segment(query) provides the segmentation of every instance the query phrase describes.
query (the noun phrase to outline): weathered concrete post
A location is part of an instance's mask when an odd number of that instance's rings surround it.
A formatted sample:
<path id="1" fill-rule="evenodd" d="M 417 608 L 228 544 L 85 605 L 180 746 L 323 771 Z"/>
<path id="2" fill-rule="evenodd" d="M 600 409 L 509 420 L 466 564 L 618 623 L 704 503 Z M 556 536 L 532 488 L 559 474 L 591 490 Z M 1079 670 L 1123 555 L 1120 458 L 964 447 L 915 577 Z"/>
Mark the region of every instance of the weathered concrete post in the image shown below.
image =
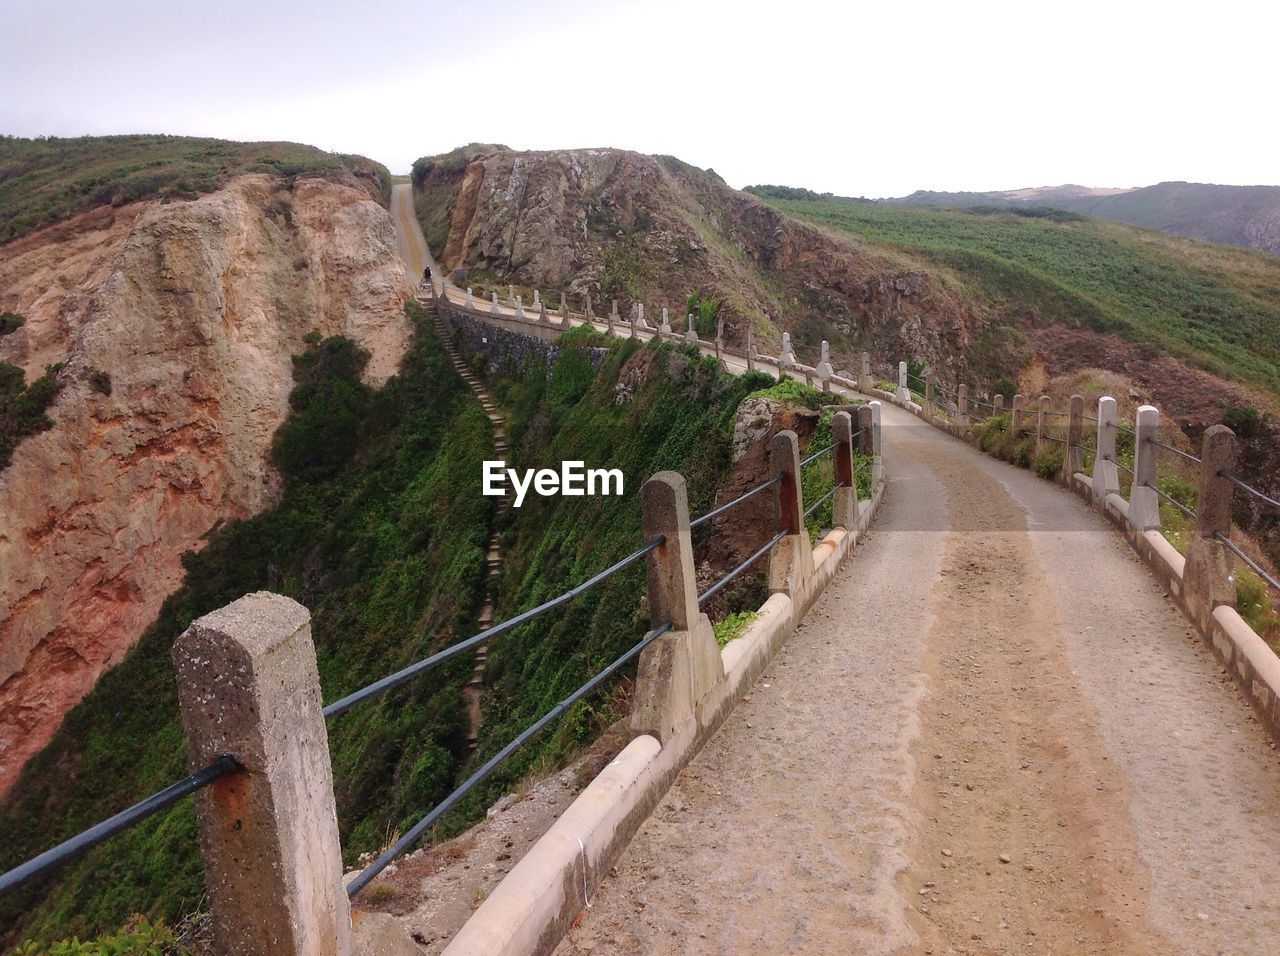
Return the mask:
<path id="1" fill-rule="evenodd" d="M 872 489 L 878 488 L 884 482 L 884 470 L 882 450 L 882 424 L 881 401 L 874 400 L 869 403 L 872 414 L 872 447 L 871 452 L 873 456 L 872 473 Z"/>
<path id="2" fill-rule="evenodd" d="M 821 357 L 819 362 L 815 369 L 815 373 L 822 383 L 822 387 L 824 391 L 830 391 L 830 385 L 829 380 L 835 372 L 829 358 L 829 344 L 827 340 L 822 340 L 821 345 Z"/>
<path id="3" fill-rule="evenodd" d="M 848 411 L 838 411 L 832 419 L 833 437 L 836 443 L 834 463 L 835 481 L 837 485 L 833 500 L 832 524 L 846 528 L 849 535 L 856 537 L 859 518 L 859 503 L 853 469 L 853 419 Z"/>
<path id="4" fill-rule="evenodd" d="M 1235 466 L 1238 444 L 1234 431 L 1222 424 L 1209 427 L 1203 435 L 1195 528 L 1189 542 L 1184 571 L 1184 595 L 1190 614 L 1205 633 L 1212 633 L 1212 611 L 1220 605 L 1236 606 L 1236 593 L 1233 575 L 1235 556 L 1214 534 L 1230 537 L 1233 485 L 1220 474 L 1229 471 Z"/>
<path id="5" fill-rule="evenodd" d="M 259 591 L 198 619 L 175 641 L 172 651 L 190 767 L 202 767 L 222 755 L 232 754 L 243 769 L 196 793 L 195 801 L 217 953 L 224 954 L 277 954 L 347 956 L 353 949 L 350 909 L 343 885 L 332 775 L 309 613 L 305 607 L 283 596 Z"/>
<path id="6" fill-rule="evenodd" d="M 491 294 L 491 299 L 490 314 L 499 314 L 498 292 L 494 291 Z"/>
<path id="7" fill-rule="evenodd" d="M 560 298 L 560 311 L 563 325 L 568 328 L 570 324 L 569 308 L 568 308 L 566 294 L 562 291 Z"/>
<path id="8" fill-rule="evenodd" d="M 538 306 L 539 309 L 536 321 L 540 324 L 546 325 L 550 325 L 551 321 L 546 308 L 545 303 L 539 302 Z"/>
<path id="9" fill-rule="evenodd" d="M 661 338 L 668 338 L 674 333 L 669 322 L 669 313 L 668 308 L 663 307 L 661 311 L 661 323 L 659 327 L 659 334 Z"/>
<path id="10" fill-rule="evenodd" d="M 592 299 L 589 293 L 585 297 L 585 315 L 588 322 L 592 322 L 596 317 L 594 313 Z"/>
<path id="11" fill-rule="evenodd" d="M 1000 394 L 994 395 L 992 400 L 993 408 L 992 414 L 997 417 L 1002 415 L 1004 411 L 1004 396 Z"/>
<path id="12" fill-rule="evenodd" d="M 898 367 L 898 386 L 896 392 L 897 401 L 904 406 L 910 399 L 908 387 L 908 365 L 906 361 L 900 361 Z"/>
<path id="13" fill-rule="evenodd" d="M 1153 406 L 1145 405 L 1139 407 L 1136 414 L 1135 455 L 1129 507 L 1129 522 L 1138 533 L 1160 528 L 1159 499 L 1154 489 L 1157 481 L 1157 446 L 1152 443 L 1152 439 L 1158 439 L 1159 427 L 1159 411 Z"/>
<path id="14" fill-rule="evenodd" d="M 926 420 L 932 420 L 935 413 L 935 386 L 936 378 L 935 374 L 931 371 L 926 375 L 925 384 L 925 397 L 924 412 Z"/>
<path id="15" fill-rule="evenodd" d="M 1092 476 L 1092 487 L 1095 500 L 1100 506 L 1105 507 L 1106 495 L 1111 494 L 1120 494 L 1119 475 L 1116 463 L 1117 405 L 1114 398 L 1107 396 L 1099 399 L 1098 406 L 1097 449 Z"/>
<path id="16" fill-rule="evenodd" d="M 959 384 L 957 388 L 957 413 L 958 423 L 962 425 L 968 425 L 968 386 L 965 384 Z"/>
<path id="17" fill-rule="evenodd" d="M 527 317 L 523 307 L 522 296 L 516 296 L 515 301 L 515 314 L 517 319 L 525 320 Z"/>
<path id="18" fill-rule="evenodd" d="M 654 628 L 670 621 L 672 629 L 655 640 L 641 655 L 636 680 L 632 727 L 636 734 L 652 734 L 664 743 L 694 714 L 709 689 L 723 677 L 723 667 L 711 622 L 699 609 L 685 479 L 677 473 L 668 471 L 656 473 L 641 488 L 643 534 L 647 542 L 664 536 L 666 541 L 647 556 L 647 591 L 651 624 Z"/>
<path id="19" fill-rule="evenodd" d="M 797 364 L 796 356 L 793 349 L 790 332 L 782 332 L 782 345 L 778 357 L 778 364 L 780 372 L 786 367 Z"/>
<path id="20" fill-rule="evenodd" d="M 858 453 L 869 457 L 874 455 L 874 435 L 875 427 L 874 412 L 870 403 L 859 406 L 857 410 L 858 414 L 857 422 L 858 434 Z"/>
<path id="21" fill-rule="evenodd" d="M 1024 412 L 1026 403 L 1026 397 L 1019 392 L 1013 396 L 1011 430 L 1015 436 L 1019 434 L 1023 427 Z"/>
<path id="22" fill-rule="evenodd" d="M 811 546 L 805 526 L 800 461 L 797 435 L 792 430 L 784 430 L 774 436 L 771 443 L 771 464 L 774 475 L 782 479 L 775 493 L 779 511 L 779 531 L 785 535 L 771 550 L 769 558 L 768 585 L 770 593 L 785 593 L 795 598 L 814 571 Z"/>
<path id="23" fill-rule="evenodd" d="M 1035 449 L 1036 457 L 1040 455 L 1047 441 L 1051 399 L 1046 395 L 1040 396 L 1037 426 L 1037 439 Z"/>
<path id="24" fill-rule="evenodd" d="M 749 326 L 747 331 L 746 356 L 747 370 L 750 372 L 755 370 L 755 355 L 754 336 L 752 328 Z"/>
<path id="25" fill-rule="evenodd" d="M 685 342 L 697 345 L 700 341 L 696 329 L 693 315 L 691 313 L 687 315 L 686 326 L 684 337 Z"/>
<path id="26" fill-rule="evenodd" d="M 716 365 L 717 369 L 723 369 L 722 355 L 723 343 L 723 319 L 717 317 L 716 324 L 714 349 Z"/>
<path id="27" fill-rule="evenodd" d="M 465 305 L 467 309 L 474 309 L 473 291 L 471 287 L 467 287 Z"/>
<path id="28" fill-rule="evenodd" d="M 865 351 L 861 353 L 860 359 L 859 390 L 865 394 L 870 394 L 870 390 L 874 387 L 874 382 L 872 378 L 870 357 L 869 353 Z"/>
<path id="29" fill-rule="evenodd" d="M 620 318 L 617 306 L 617 300 L 613 299 L 611 310 L 608 317 L 608 333 L 612 336 L 614 333 L 615 323 L 620 322 Z"/>
<path id="30" fill-rule="evenodd" d="M 517 299 L 515 294 L 513 285 L 509 284 L 508 288 L 509 292 L 508 302 L 513 309 L 516 305 Z"/>
<path id="31" fill-rule="evenodd" d="M 543 308 L 543 304 L 540 298 L 540 291 L 535 288 L 534 297 L 530 308 L 535 311 L 539 311 Z"/>
<path id="32" fill-rule="evenodd" d="M 1078 394 L 1073 394 L 1070 399 L 1067 444 L 1063 460 L 1062 479 L 1068 488 L 1072 487 L 1075 475 L 1083 471 L 1083 451 L 1081 447 L 1083 435 L 1083 420 L 1084 398 Z"/>

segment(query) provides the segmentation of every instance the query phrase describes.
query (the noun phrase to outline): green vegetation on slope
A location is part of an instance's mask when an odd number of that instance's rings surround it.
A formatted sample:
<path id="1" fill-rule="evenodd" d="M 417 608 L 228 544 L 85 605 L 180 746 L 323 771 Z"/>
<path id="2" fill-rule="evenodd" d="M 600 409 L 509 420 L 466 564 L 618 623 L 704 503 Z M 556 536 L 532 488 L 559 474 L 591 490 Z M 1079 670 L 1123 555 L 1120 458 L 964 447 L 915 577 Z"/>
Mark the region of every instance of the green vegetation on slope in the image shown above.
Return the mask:
<path id="1" fill-rule="evenodd" d="M 28 385 L 22 368 L 0 361 L 0 472 L 9 466 L 14 449 L 23 438 L 52 427 L 52 421 L 44 414 L 61 387 L 56 376 L 61 367 L 56 365 L 48 368 L 45 374 Z"/>
<path id="2" fill-rule="evenodd" d="M 220 188 L 233 176 L 254 171 L 283 176 L 317 174 L 332 177 L 352 176 L 364 182 L 371 194 L 387 205 L 390 195 L 390 176 L 385 167 L 363 157 L 329 153 L 311 146 L 279 142 L 244 143 L 205 138 L 157 135 L 123 135 L 119 136 L 27 139 L 0 135 L 0 244 L 96 206 L 117 205 L 148 198 L 189 199 Z"/>
<path id="3" fill-rule="evenodd" d="M 473 632 L 493 504 L 478 494 L 482 460 L 491 455 L 489 425 L 422 316 L 410 306 L 419 335 L 398 376 L 376 392 L 357 379 L 366 355 L 343 338 L 320 341 L 296 360 L 291 416 L 278 433 L 273 454 L 287 481 L 278 507 L 216 532 L 203 552 L 186 557 L 187 578 L 133 651 L 68 715 L 51 745 L 33 758 L 0 809 L 0 870 L 9 867 L 184 774 L 186 769 L 169 653 L 173 639 L 196 617 L 257 589 L 293 596 L 311 609 L 324 699 L 328 701 Z M 559 593 L 639 546 L 639 485 L 653 471 L 676 467 L 689 478 L 693 508 L 707 507 L 730 462 L 730 423 L 742 395 L 769 382 L 765 375 L 730 379 L 686 350 L 616 342 L 599 373 L 591 369 L 590 334 L 572 333 L 550 376 L 505 374 L 493 389 L 512 410 L 512 435 L 520 465 L 543 467 L 567 458 L 624 470 L 627 482 L 623 497 L 533 499 L 506 514 L 507 556 L 498 619 Z M 473 666 L 467 656 L 334 720 L 329 727 L 340 827 L 347 865 L 417 820 L 484 759 L 642 635 L 642 562 L 559 611 L 495 640 L 489 654 L 486 714 L 477 753 L 466 756 L 467 720 L 460 692 Z M 42 941 L 112 931 L 136 913 L 172 920 L 196 908 L 203 894 L 192 807 L 188 801 L 107 843 L 38 886 L 0 902 L 0 925 Z M 492 799 L 541 760 L 557 760 L 614 718 L 607 691 L 583 702 L 440 824 L 436 835 L 445 837 L 479 818 Z M 629 401 L 614 402 L 620 381 L 633 390 Z"/>
<path id="4" fill-rule="evenodd" d="M 642 543 L 639 488 L 650 475 L 664 469 L 678 470 L 688 481 L 691 514 L 708 509 L 731 464 L 731 425 L 741 399 L 770 380 L 760 373 L 734 378 L 718 373 L 712 361 L 686 348 L 627 341 L 614 347 L 599 371 L 593 373 L 585 350 L 564 352 L 548 379 L 502 375 L 491 388 L 499 404 L 511 411 L 512 467 L 545 467 L 563 460 L 584 460 L 589 467 L 622 469 L 626 482 L 624 496 L 579 498 L 532 498 L 506 515 L 504 571 L 496 609 L 499 620 L 549 598 L 635 551 Z M 488 657 L 483 721 L 474 762 L 483 760 L 640 638 L 650 624 L 642 609 L 645 564 L 640 561 L 553 613 L 494 641 Z M 510 783 L 535 765 L 557 761 L 619 716 L 606 697 L 577 704 L 545 739 L 532 743 L 502 775 Z M 498 792 L 498 784 L 475 801 L 476 810 Z"/>
<path id="5" fill-rule="evenodd" d="M 1085 326 L 1146 343 L 1226 377 L 1280 392 L 1280 260 L 1260 253 L 1205 245 L 1098 220 L 1062 221 L 1004 211 L 978 212 L 970 210 L 896 206 L 845 199 L 782 199 L 765 193 L 767 202 L 789 215 L 853 235 L 866 244 L 900 250 L 953 274 L 1008 322 L 1030 312 L 1035 320 Z"/>
<path id="6" fill-rule="evenodd" d="M 424 319 L 415 314 L 418 336 L 398 375 L 376 392 L 356 378 L 366 356 L 344 339 L 325 339 L 299 360 L 292 417 L 277 436 L 276 459 L 285 469 L 286 490 L 277 508 L 219 530 L 202 552 L 186 556 L 187 582 L 170 598 L 136 647 L 67 716 L 52 743 L 32 759 L 0 808 L 0 869 L 6 869 L 186 773 L 169 649 L 175 637 L 196 617 L 257 589 L 289 595 L 311 608 L 324 698 L 329 701 L 469 633 L 482 587 L 491 502 L 475 493 L 481 460 L 489 455 L 491 437 L 487 421 Z M 465 751 L 466 718 L 459 692 L 472 663 L 460 658 L 434 673 L 339 717 L 329 727 L 342 837 L 349 862 L 449 792 Z M 196 908 L 203 894 L 191 801 L 186 801 L 87 854 L 40 885 L 0 900 L 0 927 L 46 940 L 113 930 L 135 913 L 172 919 Z"/>

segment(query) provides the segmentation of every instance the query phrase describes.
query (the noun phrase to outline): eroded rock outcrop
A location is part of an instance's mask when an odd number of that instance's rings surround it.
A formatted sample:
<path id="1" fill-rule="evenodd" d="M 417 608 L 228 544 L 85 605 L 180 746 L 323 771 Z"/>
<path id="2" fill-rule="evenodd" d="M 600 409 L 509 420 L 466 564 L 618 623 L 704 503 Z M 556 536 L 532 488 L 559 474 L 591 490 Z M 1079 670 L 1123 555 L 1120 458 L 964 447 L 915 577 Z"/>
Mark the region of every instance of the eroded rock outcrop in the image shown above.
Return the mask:
<path id="1" fill-rule="evenodd" d="M 444 208 L 447 231 L 439 261 L 450 270 L 465 266 L 481 278 L 492 277 L 505 298 L 505 282 L 541 290 L 544 296 L 564 290 L 579 309 L 589 293 L 600 310 L 603 300 L 642 301 L 655 310 L 666 305 L 681 328 L 686 296 L 694 290 L 722 300 L 728 342 L 741 345 L 749 323 L 761 334 L 762 348 L 777 344 L 783 330 L 801 334 L 800 342 L 816 347 L 823 334 L 832 339 L 836 354 L 851 354 L 856 349 L 940 356 L 963 355 L 980 325 L 967 301 L 906 255 L 894 259 L 784 216 L 752 195 L 730 189 L 717 175 L 674 160 L 608 148 L 519 153 L 502 147 L 470 147 L 436 163 L 421 160 L 415 168 L 415 185 L 428 208 Z"/>
<path id="2" fill-rule="evenodd" d="M 220 522 L 258 512 L 276 497 L 279 481 L 265 461 L 274 432 L 285 416 L 292 382 L 290 358 L 310 331 L 349 336 L 371 352 L 367 376 L 378 382 L 393 373 L 410 337 L 401 303 L 410 290 L 386 211 L 356 186 L 313 177 L 292 182 L 252 174 L 195 201 L 98 210 L 0 247 L 0 306 L 24 314 L 27 325 L 0 341 L 0 359 L 24 366 L 29 378 L 54 361 L 64 362 L 62 389 L 49 413 L 55 428 L 24 440 L 0 478 L 0 792 L 11 783 L 25 759 L 46 742 L 64 714 L 137 639 L 182 577 L 181 557 Z"/>

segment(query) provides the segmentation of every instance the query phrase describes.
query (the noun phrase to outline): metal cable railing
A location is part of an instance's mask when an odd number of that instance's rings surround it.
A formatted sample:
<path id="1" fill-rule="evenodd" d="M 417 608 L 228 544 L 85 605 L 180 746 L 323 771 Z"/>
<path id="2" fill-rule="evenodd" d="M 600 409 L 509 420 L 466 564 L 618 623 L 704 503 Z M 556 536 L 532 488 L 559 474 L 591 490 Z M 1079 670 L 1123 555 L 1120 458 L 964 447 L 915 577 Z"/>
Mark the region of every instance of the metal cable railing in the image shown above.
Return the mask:
<path id="1" fill-rule="evenodd" d="M 386 692 L 464 652 L 487 642 L 494 637 L 528 621 L 532 620 L 580 595 L 605 579 L 640 559 L 665 542 L 665 536 L 660 536 L 636 551 L 571 589 L 535 607 L 520 613 L 505 621 L 490 627 L 465 640 L 448 647 L 366 686 L 326 706 L 323 710 L 324 719 L 331 719 L 357 704 Z"/>
<path id="2" fill-rule="evenodd" d="M 696 527 L 708 521 L 739 504 L 758 493 L 767 489 L 781 482 L 781 476 L 776 476 L 758 485 L 728 502 L 715 508 L 708 512 L 690 521 L 690 529 Z"/>
<path id="3" fill-rule="evenodd" d="M 1121 462 L 1112 458 L 1106 458 L 1103 460 L 1110 460 L 1120 469 L 1132 477 L 1134 475 L 1134 471 Z"/>
<path id="4" fill-rule="evenodd" d="M 190 794 L 237 770 L 239 765 L 233 756 L 224 755 L 198 771 L 170 785 L 99 823 L 81 832 L 20 865 L 0 875 L 0 896 L 32 878 L 69 861 L 118 833 L 132 827 Z"/>
<path id="5" fill-rule="evenodd" d="M 800 463 L 802 467 L 812 462 L 823 455 L 837 447 L 839 441 L 834 441 L 829 445 L 814 452 L 802 459 Z"/>
<path id="6" fill-rule="evenodd" d="M 1191 518 L 1196 518 L 1196 512 L 1183 504 L 1154 485 L 1150 484 L 1143 485 L 1152 490 L 1162 499 L 1175 507 Z"/>
<path id="7" fill-rule="evenodd" d="M 1202 463 L 1200 458 L 1176 448 L 1171 445 L 1149 436 L 1144 440 L 1153 445 L 1171 452 L 1186 460 L 1198 464 Z"/>
<path id="8" fill-rule="evenodd" d="M 1280 509 L 1280 501 L 1273 498 L 1251 486 L 1243 481 L 1227 472 L 1219 470 L 1218 475 L 1228 480 L 1248 493 L 1252 496 L 1276 509 Z"/>
<path id="9" fill-rule="evenodd" d="M 828 500 L 832 498 L 841 485 L 837 483 L 830 489 L 806 508 L 804 511 L 804 517 L 809 517 Z"/>
<path id="10" fill-rule="evenodd" d="M 1226 536 L 1215 530 L 1214 537 L 1228 547 L 1234 554 L 1254 571 L 1264 581 L 1275 590 L 1280 591 L 1280 581 L 1268 573 L 1256 562 L 1246 554 Z"/>
<path id="11" fill-rule="evenodd" d="M 1136 431 L 1126 426 L 1116 422 L 1114 426 L 1117 431 L 1132 436 L 1136 436 Z"/>
<path id="12" fill-rule="evenodd" d="M 786 536 L 787 532 L 783 531 L 776 534 L 767 542 L 751 555 L 711 586 L 696 599 L 700 606 L 721 590 L 729 583 L 765 554 L 776 544 Z"/>
<path id="13" fill-rule="evenodd" d="M 641 640 L 561 701 L 487 761 L 355 877 L 346 887 L 347 896 L 352 897 L 362 889 L 395 859 L 420 839 L 424 833 L 518 749 L 538 734 L 576 702 L 595 689 L 614 673 L 637 655 L 655 639 L 673 627 L 670 622 L 649 630 Z"/>

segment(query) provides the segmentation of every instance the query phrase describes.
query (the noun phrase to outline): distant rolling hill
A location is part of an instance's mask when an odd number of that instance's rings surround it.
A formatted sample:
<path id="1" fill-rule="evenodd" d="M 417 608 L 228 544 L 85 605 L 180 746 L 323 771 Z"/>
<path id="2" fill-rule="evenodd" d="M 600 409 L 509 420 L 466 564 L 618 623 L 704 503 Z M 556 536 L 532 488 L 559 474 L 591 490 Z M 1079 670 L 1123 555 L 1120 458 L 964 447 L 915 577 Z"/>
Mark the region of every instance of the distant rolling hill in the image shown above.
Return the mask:
<path id="1" fill-rule="evenodd" d="M 1071 185 L 991 192 L 942 192 L 920 191 L 899 199 L 884 200 L 893 204 L 974 207 L 993 205 L 1037 205 L 1070 211 L 1208 241 L 1257 249 L 1280 256 L 1280 186 L 1234 186 L 1180 182 L 1167 182 L 1135 189 L 1101 189 Z"/>

